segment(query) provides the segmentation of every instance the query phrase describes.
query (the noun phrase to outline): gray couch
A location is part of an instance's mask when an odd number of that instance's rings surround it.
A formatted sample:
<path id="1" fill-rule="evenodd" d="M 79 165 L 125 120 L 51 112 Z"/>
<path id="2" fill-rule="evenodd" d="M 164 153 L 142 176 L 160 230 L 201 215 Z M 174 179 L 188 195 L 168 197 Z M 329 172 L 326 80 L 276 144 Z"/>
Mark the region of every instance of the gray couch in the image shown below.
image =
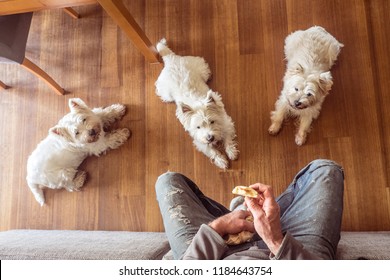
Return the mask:
<path id="1" fill-rule="evenodd" d="M 58 259 L 67 260 L 75 259 L 80 260 L 139 260 L 143 259 L 150 260 L 161 259 L 169 252 L 170 248 L 165 233 L 159 232 L 135 232 L 113 231 L 88 231 L 66 230 L 11 230 L 0 232 L 0 260 L 10 259 L 29 260 L 35 259 L 48 260 Z M 337 259 L 346 259 L 350 260 L 359 259 L 390 259 L 390 231 L 386 232 L 342 232 L 337 254 Z"/>

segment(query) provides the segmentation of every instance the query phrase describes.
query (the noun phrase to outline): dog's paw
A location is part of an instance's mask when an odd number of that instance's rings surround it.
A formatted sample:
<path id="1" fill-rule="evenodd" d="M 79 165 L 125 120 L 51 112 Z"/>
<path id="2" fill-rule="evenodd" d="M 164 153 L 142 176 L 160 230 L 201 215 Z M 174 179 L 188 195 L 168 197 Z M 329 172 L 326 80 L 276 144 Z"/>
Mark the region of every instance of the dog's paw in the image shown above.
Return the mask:
<path id="1" fill-rule="evenodd" d="M 239 154 L 239 150 L 237 149 L 236 145 L 231 145 L 225 148 L 227 149 L 225 151 L 227 155 L 230 160 L 235 160 L 237 159 Z"/>
<path id="2" fill-rule="evenodd" d="M 116 132 L 117 136 L 118 134 L 118 138 L 121 142 L 122 140 L 122 145 L 131 135 L 131 131 L 129 129 L 125 128 L 121 129 L 118 129 Z"/>
<path id="3" fill-rule="evenodd" d="M 119 129 L 114 131 L 113 134 L 115 139 L 118 144 L 122 145 L 131 135 L 131 131 L 129 129 L 125 128 L 121 129 Z"/>
<path id="4" fill-rule="evenodd" d="M 78 171 L 75 176 L 71 183 L 67 186 L 65 186 L 65 189 L 70 192 L 79 191 L 83 186 L 86 180 L 87 176 L 87 172 L 83 171 Z"/>
<path id="5" fill-rule="evenodd" d="M 279 125 L 275 123 L 274 123 L 269 127 L 268 131 L 270 135 L 277 135 L 279 132 L 281 128 L 281 125 Z"/>
<path id="6" fill-rule="evenodd" d="M 229 163 L 225 156 L 219 155 L 221 156 L 216 156 L 216 157 L 212 159 L 213 163 L 218 167 L 222 169 L 227 169 L 229 165 Z"/>
<path id="7" fill-rule="evenodd" d="M 297 133 L 295 136 L 295 141 L 298 146 L 302 146 L 306 141 L 307 135 L 306 133 Z"/>
<path id="8" fill-rule="evenodd" d="M 120 119 L 125 115 L 126 111 L 126 106 L 122 104 L 114 104 L 109 107 L 112 113 L 115 117 L 115 119 Z"/>
<path id="9" fill-rule="evenodd" d="M 112 132 L 108 135 L 108 143 L 107 143 L 109 148 L 114 149 L 118 148 L 120 146 L 125 143 L 127 139 L 131 136 L 131 131 L 128 129 L 126 128 L 122 128 L 124 129 L 118 129 Z"/>
<path id="10" fill-rule="evenodd" d="M 78 171 L 73 181 L 74 185 L 74 189 L 73 187 L 71 191 L 80 191 L 80 189 L 84 184 L 87 178 L 87 172 L 83 171 Z"/>
<path id="11" fill-rule="evenodd" d="M 104 108 L 97 108 L 93 109 L 93 111 L 96 115 L 100 117 L 103 123 L 104 128 L 107 130 L 113 122 L 120 120 L 123 117 L 126 112 L 126 106 L 121 104 L 114 104 Z"/>

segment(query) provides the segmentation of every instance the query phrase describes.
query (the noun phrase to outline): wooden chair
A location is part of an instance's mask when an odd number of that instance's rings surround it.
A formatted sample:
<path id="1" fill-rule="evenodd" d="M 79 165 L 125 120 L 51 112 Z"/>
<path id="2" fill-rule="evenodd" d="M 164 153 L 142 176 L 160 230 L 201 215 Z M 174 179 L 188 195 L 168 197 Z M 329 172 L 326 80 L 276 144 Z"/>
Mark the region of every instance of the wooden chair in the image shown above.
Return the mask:
<path id="1" fill-rule="evenodd" d="M 51 87 L 58 95 L 63 95 L 66 91 L 54 81 L 48 74 L 35 64 L 25 57 L 25 53 L 28 36 L 32 19 L 33 13 L 24 13 L 22 14 L 17 14 L 0 16 L 0 62 L 13 63 L 19 63 L 26 69 L 41 79 Z M 4 89 L 9 88 L 7 85 L 0 81 L 0 88 Z"/>

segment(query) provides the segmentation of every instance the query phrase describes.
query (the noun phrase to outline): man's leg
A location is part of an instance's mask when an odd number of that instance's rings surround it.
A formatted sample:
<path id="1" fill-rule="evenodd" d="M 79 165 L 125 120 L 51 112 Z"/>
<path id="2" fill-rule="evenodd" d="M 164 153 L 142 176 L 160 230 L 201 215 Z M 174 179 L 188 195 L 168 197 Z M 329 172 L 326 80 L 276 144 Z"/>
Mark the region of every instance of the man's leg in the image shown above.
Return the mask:
<path id="1" fill-rule="evenodd" d="M 156 194 L 163 220 L 166 233 L 175 259 L 179 259 L 184 254 L 192 240 L 202 224 L 206 224 L 218 217 L 230 212 L 225 207 L 211 199 L 204 196 L 195 183 L 180 173 L 168 172 L 159 177 L 156 183 Z"/>
<path id="2" fill-rule="evenodd" d="M 318 256 L 325 259 L 335 259 L 336 250 L 340 237 L 342 215 L 343 209 L 343 201 L 344 177 L 342 168 L 334 162 L 327 160 L 315 160 L 299 172 L 285 192 L 276 199 L 280 207 L 281 213 L 281 222 L 283 232 L 289 231 L 292 235 L 304 245 L 305 249 Z"/>

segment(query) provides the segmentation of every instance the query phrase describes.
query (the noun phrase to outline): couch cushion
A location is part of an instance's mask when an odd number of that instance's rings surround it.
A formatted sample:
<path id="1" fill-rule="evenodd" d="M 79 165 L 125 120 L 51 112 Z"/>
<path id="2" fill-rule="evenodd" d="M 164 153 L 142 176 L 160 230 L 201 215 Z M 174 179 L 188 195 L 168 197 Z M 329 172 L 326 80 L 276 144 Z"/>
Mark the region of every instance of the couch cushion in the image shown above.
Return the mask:
<path id="1" fill-rule="evenodd" d="M 390 253 L 389 249 L 390 239 L 390 231 L 379 231 L 375 232 L 341 232 L 341 239 L 338 246 L 336 258 L 338 259 L 353 260 L 360 259 L 381 260 L 385 260 L 390 259 Z"/>
<path id="2" fill-rule="evenodd" d="M 89 231 L 67 230 L 10 230 L 8 231 L 0 232 L 0 259 L 4 260 L 9 259 L 17 259 L 28 260 L 32 259 L 51 260 L 56 259 L 69 260 L 73 259 L 82 260 L 90 259 L 95 260 L 107 260 L 124 259 L 128 260 L 155 259 L 161 259 L 163 255 L 169 251 L 169 245 L 165 233 L 157 232 L 136 232 L 114 231 Z"/>
<path id="3" fill-rule="evenodd" d="M 165 233 L 159 232 L 136 232 L 114 231 L 88 231 L 66 230 L 11 230 L 0 232 L 0 259 L 4 260 L 9 259 L 18 259 L 25 260 L 36 259 L 49 260 L 54 259 L 69 260 L 73 259 L 80 260 L 108 260 L 123 259 L 130 260 L 153 259 L 161 259 L 170 249 Z M 388 249 L 390 242 L 390 231 L 377 232 L 342 232 L 337 252 L 336 259 L 343 259 L 351 260 L 360 259 L 371 259 L 376 260 L 381 259 L 390 260 L 390 252 Z"/>

